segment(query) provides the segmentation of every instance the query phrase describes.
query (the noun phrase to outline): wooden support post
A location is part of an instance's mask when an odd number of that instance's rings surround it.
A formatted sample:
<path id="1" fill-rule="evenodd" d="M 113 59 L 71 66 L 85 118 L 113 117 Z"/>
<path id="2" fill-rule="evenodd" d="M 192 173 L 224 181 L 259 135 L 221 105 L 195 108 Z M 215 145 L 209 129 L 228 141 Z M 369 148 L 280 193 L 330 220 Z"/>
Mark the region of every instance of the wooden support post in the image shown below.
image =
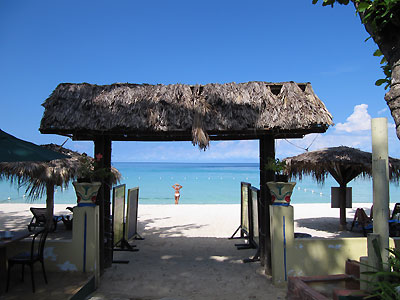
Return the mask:
<path id="1" fill-rule="evenodd" d="M 47 184 L 46 182 L 46 216 L 47 220 L 53 220 L 54 214 L 54 184 L 48 182 Z M 52 230 L 50 229 L 55 229 L 55 225 L 57 225 L 53 222 L 47 222 L 46 227 L 47 229 Z"/>
<path id="2" fill-rule="evenodd" d="M 339 230 L 343 230 L 343 231 L 347 230 L 346 213 L 346 184 L 340 184 L 339 197 L 340 216 L 340 221 Z"/>
<path id="3" fill-rule="evenodd" d="M 269 157 L 275 158 L 275 149 L 274 138 L 271 136 L 262 136 L 259 141 L 260 169 L 260 215 L 261 219 L 260 230 L 260 257 L 261 265 L 265 267 L 266 274 L 271 274 L 271 248 L 270 225 L 270 215 L 269 206 L 272 202 L 270 193 L 266 183 L 269 181 L 274 181 L 274 172 L 265 168 L 267 162 Z"/>
<path id="4" fill-rule="evenodd" d="M 113 248 L 111 219 L 110 202 L 111 180 L 108 181 L 102 180 L 102 185 L 98 193 L 98 200 L 100 220 L 99 221 L 100 231 L 99 229 L 100 239 L 99 238 L 100 246 L 100 271 L 102 275 L 105 268 L 111 267 L 112 261 L 112 252 Z M 94 142 L 95 146 L 95 150 L 94 155 L 98 154 L 102 154 L 103 158 L 99 161 L 98 166 L 100 168 L 106 168 L 111 170 L 111 141 L 108 137 L 102 136 L 97 136 Z"/>

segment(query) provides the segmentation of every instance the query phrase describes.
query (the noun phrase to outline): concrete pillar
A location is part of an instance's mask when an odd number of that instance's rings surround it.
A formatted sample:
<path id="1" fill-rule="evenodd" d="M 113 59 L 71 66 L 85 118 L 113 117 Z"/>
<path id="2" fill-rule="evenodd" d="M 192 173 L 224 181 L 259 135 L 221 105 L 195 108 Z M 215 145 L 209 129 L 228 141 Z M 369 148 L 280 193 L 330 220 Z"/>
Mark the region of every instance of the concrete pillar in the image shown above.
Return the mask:
<path id="1" fill-rule="evenodd" d="M 382 258 L 380 254 L 376 252 L 374 244 L 375 243 L 380 246 L 380 239 L 381 239 L 379 234 L 371 233 L 369 233 L 367 237 L 368 265 L 373 268 L 371 269 L 378 270 L 382 269 L 383 265 L 382 264 Z"/>
<path id="2" fill-rule="evenodd" d="M 286 286 L 292 263 L 294 240 L 294 221 L 293 206 L 284 206 L 270 205 L 270 214 L 271 246 L 272 280 L 274 285 L 279 286 Z"/>
<path id="3" fill-rule="evenodd" d="M 367 237 L 367 249 L 368 257 L 360 257 L 360 289 L 362 290 L 371 291 L 371 282 L 376 281 L 376 277 L 370 275 L 362 274 L 365 272 L 375 272 L 382 269 L 384 266 L 382 262 L 384 256 L 381 256 L 380 251 L 376 252 L 374 244 L 379 248 L 381 243 L 381 239 L 379 234 L 369 233 Z M 386 256 L 387 258 L 387 253 Z"/>
<path id="4" fill-rule="evenodd" d="M 370 278 L 371 276 L 366 275 L 365 272 L 373 271 L 371 270 L 373 269 L 369 267 L 368 257 L 364 256 L 362 257 L 360 257 L 360 289 L 366 291 L 369 289 L 368 284 L 371 280 Z"/>
<path id="5" fill-rule="evenodd" d="M 100 278 L 100 262 L 99 239 L 99 206 L 85 206 L 83 207 L 74 207 L 73 212 L 73 241 L 77 270 L 84 272 L 93 273 L 95 276 L 95 282 L 96 288 L 98 287 Z"/>
<path id="6" fill-rule="evenodd" d="M 389 206 L 389 178 L 388 155 L 388 139 L 387 118 L 376 118 L 371 120 L 372 148 L 372 165 L 373 187 L 373 232 L 379 236 L 381 255 L 384 263 L 387 262 L 388 254 L 387 248 L 389 247 L 389 230 L 388 226 Z"/>

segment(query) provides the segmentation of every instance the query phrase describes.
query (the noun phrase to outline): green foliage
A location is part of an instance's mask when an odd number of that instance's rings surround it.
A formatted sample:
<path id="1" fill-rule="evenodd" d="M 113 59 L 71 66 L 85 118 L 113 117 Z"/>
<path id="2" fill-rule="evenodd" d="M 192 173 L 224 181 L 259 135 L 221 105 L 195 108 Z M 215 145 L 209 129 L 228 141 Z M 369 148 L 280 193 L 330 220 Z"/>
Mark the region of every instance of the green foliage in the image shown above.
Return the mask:
<path id="1" fill-rule="evenodd" d="M 381 62 L 380 60 L 381 68 L 385 76 L 385 78 L 379 79 L 375 82 L 375 85 L 380 86 L 383 84 L 386 84 L 384 88 L 387 89 L 389 86 L 390 88 L 391 81 L 392 71 L 385 57 L 382 57 Z M 378 49 L 374 52 L 374 54 L 372 55 L 379 57 L 379 56 L 383 56 L 382 52 Z"/>
<path id="2" fill-rule="evenodd" d="M 277 157 L 276 159 L 269 158 L 267 161 L 266 165 L 265 163 L 265 167 L 267 170 L 271 170 L 278 174 L 282 173 L 286 168 L 286 164 L 284 161 L 280 161 Z"/>
<path id="3" fill-rule="evenodd" d="M 372 31 L 372 35 L 379 34 L 384 29 L 386 25 L 398 18 L 399 10 L 394 9 L 400 7 L 400 0 L 354 0 L 356 11 L 361 17 L 362 24 L 368 24 Z M 380 86 L 385 83 L 385 89 L 390 88 L 392 70 L 386 59 L 383 57 L 380 63 L 385 77 L 376 81 L 374 85 Z M 349 4 L 350 0 L 323 0 L 322 6 L 329 6 L 333 7 L 335 3 L 345 5 Z M 373 56 L 382 56 L 381 50 L 376 50 Z M 313 4 L 317 4 L 319 0 L 312 0 Z"/>
<path id="4" fill-rule="evenodd" d="M 101 168 L 100 169 L 99 164 L 102 158 L 102 154 L 96 154 L 96 159 L 94 159 L 90 157 L 85 153 L 83 153 L 79 160 L 80 164 L 77 171 L 78 175 L 78 180 L 82 180 L 91 182 L 92 181 L 106 179 L 111 178 L 112 174 L 110 170 L 108 170 L 105 168 Z"/>
<path id="5" fill-rule="evenodd" d="M 363 14 L 362 19 L 362 23 L 366 24 L 367 22 L 371 27 L 374 34 L 380 31 L 389 23 L 393 20 L 396 19 L 398 14 L 396 13 L 395 8 L 400 4 L 399 0 L 355 0 L 351 2 L 355 3 L 357 13 Z M 322 6 L 329 6 L 333 7 L 336 2 L 343 5 L 348 5 L 350 1 L 348 0 L 323 0 Z M 319 0 L 312 0 L 313 5 L 314 4 L 318 3 Z"/>
<path id="6" fill-rule="evenodd" d="M 333 7 L 335 2 L 339 3 L 340 4 L 346 5 L 349 4 L 350 1 L 348 0 L 323 0 L 322 6 L 323 4 L 323 6 L 327 6 L 329 5 Z M 313 0 L 312 3 L 315 4 L 320 0 Z"/>
<path id="7" fill-rule="evenodd" d="M 381 31 L 386 25 L 396 18 L 396 14 L 394 8 L 399 4 L 399 0 L 387 0 L 361 1 L 359 0 L 354 3 L 358 4 L 357 9 L 357 13 L 364 13 L 362 20 L 363 24 L 368 23 L 371 27 L 374 33 Z"/>
<path id="8" fill-rule="evenodd" d="M 386 249 L 392 254 L 388 259 L 387 267 L 385 269 L 382 264 L 377 270 L 370 272 L 364 272 L 363 274 L 369 275 L 375 277 L 369 282 L 371 289 L 371 295 L 364 299 L 374 298 L 372 299 L 396 300 L 400 300 L 400 251 L 397 249 Z M 373 244 L 374 248 L 375 252 L 380 259 L 380 253 L 379 249 L 375 249 L 380 247 Z"/>

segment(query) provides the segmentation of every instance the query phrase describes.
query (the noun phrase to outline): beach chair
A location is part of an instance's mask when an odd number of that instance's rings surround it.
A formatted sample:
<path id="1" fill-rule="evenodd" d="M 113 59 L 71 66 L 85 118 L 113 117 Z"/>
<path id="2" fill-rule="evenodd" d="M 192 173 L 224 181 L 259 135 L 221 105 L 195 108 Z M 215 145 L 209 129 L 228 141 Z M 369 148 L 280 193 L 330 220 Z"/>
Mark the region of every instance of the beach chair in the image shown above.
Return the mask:
<path id="1" fill-rule="evenodd" d="M 28 230 L 32 232 L 33 231 L 38 227 L 43 228 L 45 227 L 47 221 L 46 218 L 46 208 L 37 208 L 31 207 L 30 210 L 32 212 L 33 216 L 29 224 L 28 225 Z M 62 220 L 61 219 L 60 217 L 54 216 L 53 221 L 53 226 L 52 231 L 56 230 L 58 221 Z"/>
<path id="2" fill-rule="evenodd" d="M 400 235 L 400 203 L 396 203 L 392 212 L 392 214 L 389 220 L 389 236 L 392 237 L 399 237 Z"/>
<path id="3" fill-rule="evenodd" d="M 368 232 L 372 232 L 373 228 L 373 205 L 371 209 L 370 217 L 369 218 L 362 208 L 358 208 L 355 213 L 355 214 L 350 231 L 352 231 L 354 225 L 362 227 L 363 233 L 366 237 Z M 389 237 L 400 237 L 400 203 L 396 203 L 392 212 L 391 217 L 389 211 Z"/>
<path id="4" fill-rule="evenodd" d="M 369 218 L 367 214 L 366 214 L 363 208 L 357 208 L 354 217 L 351 227 L 350 231 L 352 231 L 354 226 L 357 226 L 362 228 L 363 234 L 366 238 L 368 232 L 372 232 L 373 226 L 372 221 L 373 221 L 372 217 L 373 215 L 372 210 L 373 212 L 373 207 L 371 207 L 371 213 Z"/>
<path id="5" fill-rule="evenodd" d="M 394 219 L 398 217 L 395 215 L 400 214 L 400 203 L 396 203 L 392 212 L 391 219 Z"/>
<path id="6" fill-rule="evenodd" d="M 61 215 L 62 221 L 67 231 L 68 230 L 72 230 L 73 222 L 73 217 L 69 215 L 63 215 L 62 217 Z M 73 213 L 73 207 L 67 207 L 66 209 Z"/>

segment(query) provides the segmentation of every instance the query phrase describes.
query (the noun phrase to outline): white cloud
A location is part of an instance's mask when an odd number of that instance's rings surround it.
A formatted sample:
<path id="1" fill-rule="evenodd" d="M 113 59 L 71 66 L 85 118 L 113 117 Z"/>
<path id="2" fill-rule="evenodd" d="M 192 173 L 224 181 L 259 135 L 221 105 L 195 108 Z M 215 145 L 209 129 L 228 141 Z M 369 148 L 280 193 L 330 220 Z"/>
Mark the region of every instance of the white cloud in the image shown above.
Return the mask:
<path id="1" fill-rule="evenodd" d="M 309 151 L 321 149 L 329 147 L 346 146 L 356 148 L 364 151 L 371 152 L 372 150 L 371 131 L 358 131 L 352 132 L 340 131 L 330 128 L 325 134 L 319 134 L 315 141 L 310 145 Z M 276 155 L 280 157 L 294 156 L 305 152 L 304 148 L 308 147 L 314 138 L 315 134 L 305 135 L 304 139 L 292 139 L 288 140 L 291 144 L 284 140 L 280 140 L 277 144 L 276 151 Z M 400 149 L 400 142 L 396 135 L 396 132 L 394 124 L 388 122 L 388 133 L 389 155 L 393 157 L 399 157 Z"/>
<path id="2" fill-rule="evenodd" d="M 339 123 L 335 126 L 337 131 L 354 132 L 359 131 L 370 130 L 371 128 L 371 117 L 368 112 L 368 105 L 366 104 L 359 104 L 361 105 L 356 105 L 352 114 L 347 118 L 345 123 Z"/>
<path id="3" fill-rule="evenodd" d="M 308 151 L 312 151 L 330 147 L 345 146 L 356 148 L 360 149 L 364 151 L 371 151 L 371 136 L 369 132 L 360 132 L 356 133 L 338 132 L 337 130 L 329 129 L 326 133 L 322 134 L 317 134 L 318 136 L 312 144 L 310 147 L 310 145 L 314 138 L 316 134 L 311 134 L 306 136 L 302 139 L 297 139 L 283 140 L 277 144 L 276 151 L 276 156 L 281 158 L 298 155 L 302 153 L 306 152 L 305 148 L 309 147 Z"/>
<path id="4" fill-rule="evenodd" d="M 388 108 L 386 108 L 388 107 L 384 108 L 378 111 L 378 115 L 380 115 L 386 112 L 387 112 Z"/>

